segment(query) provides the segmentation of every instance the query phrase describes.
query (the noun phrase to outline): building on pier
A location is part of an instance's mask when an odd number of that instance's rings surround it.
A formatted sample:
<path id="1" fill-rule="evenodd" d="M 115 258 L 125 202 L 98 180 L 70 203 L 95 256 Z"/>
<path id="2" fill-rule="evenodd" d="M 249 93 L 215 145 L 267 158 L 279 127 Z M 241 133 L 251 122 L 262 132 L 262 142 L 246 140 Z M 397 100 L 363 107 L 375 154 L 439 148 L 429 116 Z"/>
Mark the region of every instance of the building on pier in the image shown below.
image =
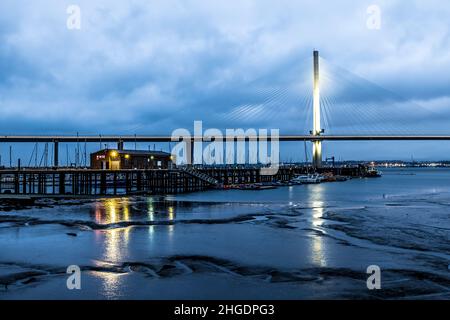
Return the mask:
<path id="1" fill-rule="evenodd" d="M 173 158 L 170 153 L 159 151 L 131 150 L 102 149 L 91 154 L 91 169 L 115 170 L 128 169 L 169 169 L 173 168 Z"/>

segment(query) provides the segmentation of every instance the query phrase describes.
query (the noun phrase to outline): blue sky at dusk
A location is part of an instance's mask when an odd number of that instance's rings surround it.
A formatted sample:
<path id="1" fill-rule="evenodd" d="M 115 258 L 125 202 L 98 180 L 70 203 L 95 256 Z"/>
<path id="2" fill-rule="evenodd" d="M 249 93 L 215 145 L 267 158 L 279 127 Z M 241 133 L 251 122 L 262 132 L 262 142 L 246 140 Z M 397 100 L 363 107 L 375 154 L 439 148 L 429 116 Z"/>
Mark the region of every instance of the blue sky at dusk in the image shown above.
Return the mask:
<path id="1" fill-rule="evenodd" d="M 311 57 L 313 49 L 319 49 L 323 59 L 323 72 L 330 72 L 330 77 L 324 79 L 324 93 L 329 100 L 327 124 L 337 132 L 389 131 L 389 126 L 407 130 L 418 128 L 431 132 L 450 132 L 450 6 L 447 1 L 287 1 L 171 1 L 112 1 L 2 0 L 0 4 L 0 135 L 25 134 L 169 134 L 176 128 L 192 128 L 193 120 L 203 120 L 205 127 L 234 128 L 280 128 L 280 133 L 308 132 L 307 97 L 310 93 Z M 347 143 L 325 143 L 325 154 L 348 159 L 390 158 L 449 159 L 450 143 L 418 142 L 398 143 L 369 142 Z M 67 29 L 67 7 L 74 4 L 81 8 L 81 30 Z M 367 8 L 373 3 L 381 9 L 381 29 L 374 30 L 367 27 Z M 283 159 L 303 160 L 303 145 L 287 145 Z M 360 122 L 348 124 L 350 105 L 359 108 Z M 360 88 L 351 84 L 360 77 L 368 82 Z M 0 151 L 4 158 L 7 146 L 2 144 Z M 348 72 L 348 77 L 339 72 L 340 68 Z M 30 154 L 19 147 L 17 153 Z"/>

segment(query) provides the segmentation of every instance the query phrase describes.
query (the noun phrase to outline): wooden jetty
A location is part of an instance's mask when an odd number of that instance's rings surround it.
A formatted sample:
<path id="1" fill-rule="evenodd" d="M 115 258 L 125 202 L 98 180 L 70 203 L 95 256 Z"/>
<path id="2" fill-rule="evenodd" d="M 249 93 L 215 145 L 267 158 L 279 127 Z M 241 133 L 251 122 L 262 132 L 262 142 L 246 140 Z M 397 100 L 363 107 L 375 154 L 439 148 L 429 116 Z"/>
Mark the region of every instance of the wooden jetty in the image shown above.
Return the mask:
<path id="1" fill-rule="evenodd" d="M 172 194 L 201 191 L 219 186 L 244 183 L 255 183 L 279 181 L 289 181 L 295 175 L 310 172 L 312 167 L 302 166 L 291 166 L 281 167 L 276 175 L 262 175 L 259 167 L 232 166 L 234 167 L 191 167 L 172 169 L 105 170 L 81 169 L 42 169 L 0 170 L 0 199 L 13 195 L 41 195 L 42 197 L 83 196 L 129 195 L 138 194 Z M 368 168 L 361 166 L 356 167 L 326 168 L 321 168 L 319 172 L 331 172 L 335 174 L 350 176 L 362 176 Z"/>
<path id="2" fill-rule="evenodd" d="M 276 175 L 261 175 L 260 168 L 250 168 L 245 166 L 215 167 L 198 167 L 194 170 L 204 173 L 218 181 L 224 185 L 255 183 L 267 183 L 275 181 L 279 181 L 286 182 L 291 180 L 295 175 L 311 173 L 315 172 L 320 173 L 331 173 L 334 175 L 338 175 L 352 177 L 361 177 L 366 175 L 368 168 L 362 165 L 355 166 L 331 167 L 323 167 L 315 169 L 310 166 L 293 165 L 289 166 L 281 166 Z"/>
<path id="3" fill-rule="evenodd" d="M 203 180 L 181 170 L 120 170 L 114 171 L 106 170 L 72 169 L 44 170 L 19 170 L 12 171 L 4 170 L 0 171 L 0 194 L 7 195 L 26 195 L 30 194 L 49 195 L 107 195 L 151 193 L 156 194 L 179 193 L 205 190 L 211 186 L 211 184 Z"/>

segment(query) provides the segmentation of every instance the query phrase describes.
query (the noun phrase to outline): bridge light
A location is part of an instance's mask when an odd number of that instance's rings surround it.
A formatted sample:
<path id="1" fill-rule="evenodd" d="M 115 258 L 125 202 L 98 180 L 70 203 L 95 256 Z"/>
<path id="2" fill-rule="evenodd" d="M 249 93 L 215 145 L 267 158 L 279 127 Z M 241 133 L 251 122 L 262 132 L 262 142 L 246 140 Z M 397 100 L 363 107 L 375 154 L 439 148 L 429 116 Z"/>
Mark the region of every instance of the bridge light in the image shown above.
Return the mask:
<path id="1" fill-rule="evenodd" d="M 320 98 L 319 67 L 319 52 L 315 50 L 313 53 L 313 131 L 312 136 L 319 136 L 323 132 L 321 126 Z M 317 140 L 313 142 L 313 164 L 315 168 L 321 167 L 322 157 L 322 146 L 321 141 Z"/>
<path id="2" fill-rule="evenodd" d="M 129 153 L 128 155 L 127 153 L 125 156 L 125 159 L 129 159 L 130 157 Z"/>

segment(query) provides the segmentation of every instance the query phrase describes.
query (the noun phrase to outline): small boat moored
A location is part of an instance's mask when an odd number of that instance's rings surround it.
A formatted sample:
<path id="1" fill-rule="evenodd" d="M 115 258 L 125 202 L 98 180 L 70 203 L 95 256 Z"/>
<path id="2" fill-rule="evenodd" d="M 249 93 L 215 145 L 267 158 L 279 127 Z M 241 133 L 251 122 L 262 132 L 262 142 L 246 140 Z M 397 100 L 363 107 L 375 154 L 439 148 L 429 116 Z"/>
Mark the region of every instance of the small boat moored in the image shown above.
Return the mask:
<path id="1" fill-rule="evenodd" d="M 367 171 L 364 177 L 371 178 L 382 177 L 382 172 L 378 170 L 374 167 L 370 167 Z"/>
<path id="2" fill-rule="evenodd" d="M 292 179 L 291 182 L 299 184 L 316 184 L 321 183 L 324 179 L 325 178 L 321 175 L 316 173 L 317 174 L 313 174 L 301 175 L 297 176 Z"/>

